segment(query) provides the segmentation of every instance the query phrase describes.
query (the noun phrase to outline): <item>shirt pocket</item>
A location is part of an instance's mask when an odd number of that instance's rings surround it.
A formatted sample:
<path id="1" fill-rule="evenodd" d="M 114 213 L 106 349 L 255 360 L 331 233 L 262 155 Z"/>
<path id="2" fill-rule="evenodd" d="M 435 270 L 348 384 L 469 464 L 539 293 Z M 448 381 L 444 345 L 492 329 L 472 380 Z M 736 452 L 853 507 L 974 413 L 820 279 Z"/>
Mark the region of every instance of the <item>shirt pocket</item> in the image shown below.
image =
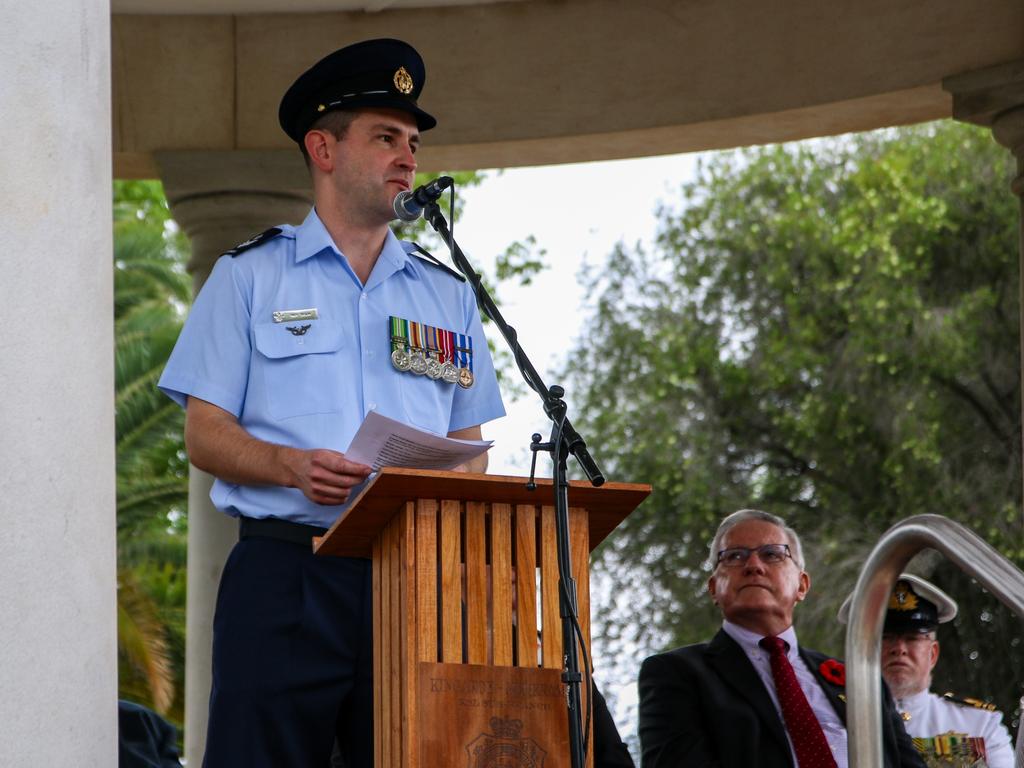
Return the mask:
<path id="1" fill-rule="evenodd" d="M 318 320 L 310 323 L 262 323 L 255 326 L 255 344 L 263 374 L 268 413 L 275 419 L 341 411 L 345 387 L 342 381 L 340 352 L 345 341 L 342 326 Z M 303 331 L 296 334 L 289 328 Z"/>
<path id="2" fill-rule="evenodd" d="M 401 398 L 406 422 L 421 429 L 429 431 L 441 436 L 446 436 L 451 419 L 451 412 L 456 384 L 451 384 L 439 379 L 435 380 L 425 376 L 403 373 L 401 385 Z"/>

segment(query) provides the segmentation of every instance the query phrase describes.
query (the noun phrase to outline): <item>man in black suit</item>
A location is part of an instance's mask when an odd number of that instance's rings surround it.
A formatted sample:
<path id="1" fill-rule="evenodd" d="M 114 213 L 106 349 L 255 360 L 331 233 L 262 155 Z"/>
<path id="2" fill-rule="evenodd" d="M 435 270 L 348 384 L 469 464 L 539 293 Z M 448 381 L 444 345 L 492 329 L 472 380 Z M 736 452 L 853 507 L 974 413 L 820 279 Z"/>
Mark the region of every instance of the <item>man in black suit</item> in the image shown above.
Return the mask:
<path id="1" fill-rule="evenodd" d="M 723 614 L 723 626 L 710 643 L 693 645 L 652 656 L 644 662 L 639 676 L 641 768 L 842 768 L 847 765 L 845 674 L 841 662 L 798 645 L 792 621 L 794 606 L 806 597 L 810 584 L 797 534 L 779 517 L 757 510 L 741 510 L 723 519 L 711 545 L 711 561 L 715 567 L 708 582 L 708 592 Z M 884 768 L 924 767 L 905 731 L 886 689 L 883 704 Z"/>
<path id="2" fill-rule="evenodd" d="M 598 689 L 595 682 L 592 688 L 594 697 L 592 717 L 594 768 L 635 768 L 633 760 L 626 746 L 623 742 L 603 696 Z"/>

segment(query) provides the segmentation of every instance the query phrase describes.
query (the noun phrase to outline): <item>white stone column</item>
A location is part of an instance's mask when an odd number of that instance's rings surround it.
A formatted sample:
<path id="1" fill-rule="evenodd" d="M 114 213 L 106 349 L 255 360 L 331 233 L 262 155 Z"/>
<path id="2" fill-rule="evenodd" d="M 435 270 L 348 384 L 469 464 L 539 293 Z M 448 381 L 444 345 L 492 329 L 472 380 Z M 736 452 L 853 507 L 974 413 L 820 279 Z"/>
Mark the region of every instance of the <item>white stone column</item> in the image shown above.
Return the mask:
<path id="1" fill-rule="evenodd" d="M 953 95 L 953 118 L 990 128 L 996 141 L 1009 150 L 1015 158 L 1018 171 L 1008 188 L 1020 199 L 1021 215 L 1019 220 L 1018 239 L 1020 276 L 1018 288 L 1020 295 L 1020 360 L 1022 380 L 1024 380 L 1024 59 L 944 79 L 943 88 Z M 1024 388 L 1021 389 L 1021 412 L 1024 413 Z M 1024 429 L 1020 437 L 1024 446 Z M 1024 508 L 1020 514 L 1024 520 Z"/>
<path id="2" fill-rule="evenodd" d="M 117 761 L 116 535 L 111 176 L 110 12 L 108 0 L 54 0 L 45 3 L 3 2 L 0 29 L 0 255 L 0 575 L 0 765 L 9 768 L 48 766 L 114 766 Z"/>
<path id="3" fill-rule="evenodd" d="M 194 290 L 197 294 L 221 252 L 278 223 L 300 223 L 310 208 L 309 180 L 297 149 L 290 153 L 239 153 L 185 152 L 163 153 L 157 157 L 173 217 L 191 239 L 192 253 L 188 268 L 194 279 Z M 212 623 L 217 589 L 225 559 L 237 538 L 237 522 L 216 510 L 208 498 L 213 477 L 193 467 L 190 471 L 186 624 L 185 753 L 189 765 L 201 765 L 205 745 L 211 677 Z"/>

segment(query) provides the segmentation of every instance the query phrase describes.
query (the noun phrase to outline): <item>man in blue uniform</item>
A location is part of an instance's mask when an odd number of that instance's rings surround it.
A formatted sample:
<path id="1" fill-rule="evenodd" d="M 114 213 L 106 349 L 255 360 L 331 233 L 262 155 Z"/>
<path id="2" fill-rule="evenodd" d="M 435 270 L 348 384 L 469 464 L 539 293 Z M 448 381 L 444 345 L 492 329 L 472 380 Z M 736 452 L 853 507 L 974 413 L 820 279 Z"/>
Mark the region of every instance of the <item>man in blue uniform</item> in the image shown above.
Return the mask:
<path id="1" fill-rule="evenodd" d="M 343 454 L 363 419 L 372 410 L 441 435 L 479 439 L 481 424 L 504 413 L 473 293 L 455 273 L 417 256 L 413 245 L 400 242 L 389 229 L 395 196 L 413 185 L 420 134 L 437 124 L 416 102 L 426 78 L 422 59 L 410 45 L 387 39 L 361 42 L 332 53 L 298 78 L 282 99 L 278 120 L 304 154 L 312 178 L 315 206 L 300 227 L 276 226 L 220 258 L 198 298 L 160 381 L 160 389 L 186 408 L 186 443 L 192 463 L 216 476 L 211 496 L 218 509 L 240 519 L 240 538 L 224 568 L 214 622 L 213 679 L 205 765 L 259 767 L 328 766 L 335 737 L 349 768 L 372 766 L 371 578 L 368 561 L 313 556 L 309 540 L 332 524 L 353 488 L 367 478 L 371 468 L 348 460 Z M 407 367 L 410 357 L 437 363 L 419 375 Z M 464 469 L 484 471 L 485 455 Z"/>

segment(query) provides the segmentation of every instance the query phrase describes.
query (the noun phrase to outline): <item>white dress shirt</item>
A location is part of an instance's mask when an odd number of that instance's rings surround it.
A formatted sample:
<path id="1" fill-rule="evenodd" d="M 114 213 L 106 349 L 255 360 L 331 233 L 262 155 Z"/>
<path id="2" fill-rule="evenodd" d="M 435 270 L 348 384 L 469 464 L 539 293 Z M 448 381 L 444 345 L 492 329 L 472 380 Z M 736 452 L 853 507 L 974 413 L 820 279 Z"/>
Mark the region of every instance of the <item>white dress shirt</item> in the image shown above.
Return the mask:
<path id="1" fill-rule="evenodd" d="M 1016 747 L 1016 759 L 1018 767 L 1024 766 L 1024 727 L 1020 727 L 1017 732 Z M 1022 697 L 1020 705 L 1022 710 L 1024 710 L 1024 697 Z"/>
<path id="2" fill-rule="evenodd" d="M 791 626 L 778 636 L 788 644 L 787 656 L 810 706 L 821 726 L 838 768 L 847 768 L 847 732 L 845 726 L 821 687 L 817 679 L 799 655 L 795 630 Z M 771 671 L 769 653 L 758 645 L 765 636 L 748 630 L 727 621 L 723 621 L 723 630 L 741 647 L 753 666 L 769 694 L 781 722 L 785 723 Z M 798 765 L 791 739 L 787 730 L 794 765 Z"/>

